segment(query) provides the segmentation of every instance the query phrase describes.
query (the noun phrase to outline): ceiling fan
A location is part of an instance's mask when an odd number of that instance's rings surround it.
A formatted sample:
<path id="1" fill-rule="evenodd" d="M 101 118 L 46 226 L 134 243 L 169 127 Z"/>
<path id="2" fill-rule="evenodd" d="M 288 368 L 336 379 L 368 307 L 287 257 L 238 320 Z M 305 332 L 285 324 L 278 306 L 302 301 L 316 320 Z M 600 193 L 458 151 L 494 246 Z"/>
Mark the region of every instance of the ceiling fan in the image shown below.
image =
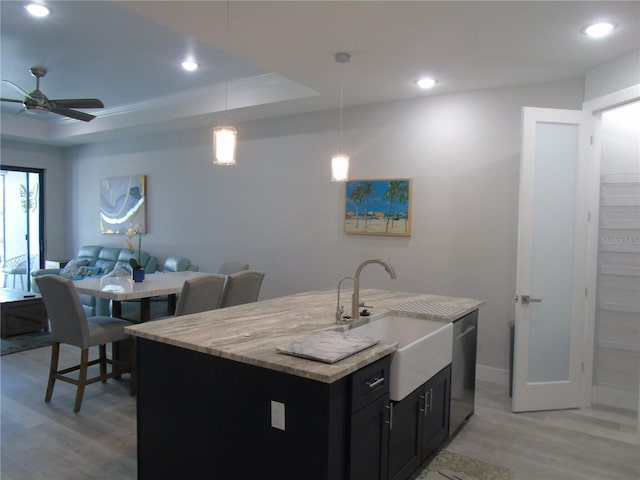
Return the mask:
<path id="1" fill-rule="evenodd" d="M 49 112 L 87 122 L 93 120 L 96 116 L 83 112 L 72 109 L 77 108 L 104 108 L 104 104 L 101 100 L 94 98 L 72 99 L 63 99 L 49 100 L 39 89 L 40 78 L 44 77 L 47 72 L 46 68 L 39 66 L 30 67 L 30 72 L 36 79 L 36 89 L 30 93 L 28 93 L 17 85 L 7 80 L 1 80 L 15 88 L 25 96 L 23 100 L 4 98 L 0 98 L 0 101 L 7 102 L 19 103 L 23 104 L 25 110 L 32 110 Z"/>

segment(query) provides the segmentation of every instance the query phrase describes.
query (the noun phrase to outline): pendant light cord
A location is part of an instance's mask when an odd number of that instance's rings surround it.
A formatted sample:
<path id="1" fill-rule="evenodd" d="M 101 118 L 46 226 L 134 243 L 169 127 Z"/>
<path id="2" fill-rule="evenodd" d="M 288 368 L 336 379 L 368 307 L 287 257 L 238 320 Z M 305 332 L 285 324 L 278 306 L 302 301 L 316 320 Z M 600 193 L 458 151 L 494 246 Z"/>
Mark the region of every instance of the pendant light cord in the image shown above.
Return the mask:
<path id="1" fill-rule="evenodd" d="M 341 71 L 340 78 L 341 76 L 340 85 L 340 100 L 339 121 L 339 153 L 342 153 L 343 149 L 343 105 L 344 83 L 344 63 L 341 63 Z"/>
<path id="2" fill-rule="evenodd" d="M 334 55 L 335 61 L 341 65 L 340 74 L 340 97 L 339 120 L 339 147 L 340 153 L 342 153 L 343 131 L 343 110 L 344 88 L 344 64 L 349 62 L 351 55 L 345 52 L 341 52 Z"/>
<path id="3" fill-rule="evenodd" d="M 225 96 L 224 101 L 224 107 L 223 120 L 226 125 L 227 121 L 228 97 L 228 67 L 229 66 L 225 65 L 224 72 L 224 76 L 225 88 L 224 92 Z M 229 55 L 228 51 L 229 43 L 229 32 L 230 16 L 229 12 L 230 8 L 230 4 L 229 0 L 227 0 L 226 5 L 226 13 L 225 36 L 225 55 Z M 228 63 L 227 61 L 224 63 Z"/>

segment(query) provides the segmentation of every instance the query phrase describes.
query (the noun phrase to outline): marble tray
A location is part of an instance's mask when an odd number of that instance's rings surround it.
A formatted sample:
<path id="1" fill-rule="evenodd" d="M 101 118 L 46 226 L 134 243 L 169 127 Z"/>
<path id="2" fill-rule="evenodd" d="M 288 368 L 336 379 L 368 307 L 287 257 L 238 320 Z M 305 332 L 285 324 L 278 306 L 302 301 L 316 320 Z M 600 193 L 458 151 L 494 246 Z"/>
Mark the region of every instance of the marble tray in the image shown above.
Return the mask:
<path id="1" fill-rule="evenodd" d="M 278 347 L 277 351 L 281 353 L 314 360 L 332 364 L 377 344 L 379 340 L 370 337 L 351 335 L 346 336 L 344 332 L 332 331 L 326 331 L 309 335 L 299 340 L 290 343 L 282 347 Z"/>

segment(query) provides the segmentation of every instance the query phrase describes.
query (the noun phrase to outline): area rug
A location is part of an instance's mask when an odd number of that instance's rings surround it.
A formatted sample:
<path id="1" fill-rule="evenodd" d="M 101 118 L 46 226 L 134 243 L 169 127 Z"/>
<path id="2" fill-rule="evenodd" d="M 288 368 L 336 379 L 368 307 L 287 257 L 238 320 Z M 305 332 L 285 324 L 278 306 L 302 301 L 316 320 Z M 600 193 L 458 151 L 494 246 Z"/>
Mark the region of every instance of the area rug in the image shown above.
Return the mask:
<path id="1" fill-rule="evenodd" d="M 36 332 L 12 336 L 0 339 L 0 355 L 6 355 L 36 348 L 39 348 L 51 345 L 51 335 L 50 331 L 40 331 Z"/>
<path id="2" fill-rule="evenodd" d="M 442 450 L 435 455 L 428 459 L 423 464 L 411 478 L 410 480 L 512 480 L 514 476 L 513 472 L 507 468 L 445 450 Z"/>

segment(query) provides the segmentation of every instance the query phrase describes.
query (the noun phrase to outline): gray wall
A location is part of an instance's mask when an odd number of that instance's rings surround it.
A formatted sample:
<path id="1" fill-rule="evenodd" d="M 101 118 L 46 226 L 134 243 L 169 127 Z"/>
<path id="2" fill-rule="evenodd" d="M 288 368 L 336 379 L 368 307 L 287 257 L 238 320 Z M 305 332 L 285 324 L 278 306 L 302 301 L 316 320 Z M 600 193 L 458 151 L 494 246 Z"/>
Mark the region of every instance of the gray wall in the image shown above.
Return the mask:
<path id="1" fill-rule="evenodd" d="M 221 260 L 242 260 L 267 273 L 261 299 L 318 288 L 335 288 L 340 277 L 353 273 L 359 262 L 372 257 L 386 258 L 396 269 L 399 278 L 391 282 L 381 268 L 368 267 L 361 278 L 364 286 L 486 299 L 480 311 L 479 376 L 505 382 L 508 357 L 507 324 L 514 312 L 521 106 L 531 106 L 579 109 L 583 98 L 583 80 L 574 80 L 481 91 L 345 109 L 344 116 L 344 148 L 352 157 L 351 174 L 352 179 L 413 178 L 413 230 L 409 239 L 345 235 L 342 230 L 345 186 L 329 182 L 329 159 L 337 147 L 337 111 L 323 112 L 252 122 L 235 126 L 239 129 L 238 166 L 213 167 L 210 129 L 198 129 L 68 149 L 71 232 L 67 253 L 72 254 L 80 245 L 95 243 L 123 246 L 123 238 L 99 234 L 99 180 L 104 177 L 138 174 L 148 175 L 148 233 L 143 240 L 143 249 L 163 258 L 174 253 L 188 256 L 205 271 L 212 271 Z"/>
<path id="2" fill-rule="evenodd" d="M 1 160 L 3 165 L 45 169 L 45 199 L 42 203 L 45 207 L 45 234 L 47 259 L 53 260 L 65 258 L 68 247 L 68 234 L 71 229 L 68 214 L 68 203 L 70 199 L 67 194 L 67 178 L 62 148 L 43 145 L 31 144 L 3 138 L 1 142 Z"/>

